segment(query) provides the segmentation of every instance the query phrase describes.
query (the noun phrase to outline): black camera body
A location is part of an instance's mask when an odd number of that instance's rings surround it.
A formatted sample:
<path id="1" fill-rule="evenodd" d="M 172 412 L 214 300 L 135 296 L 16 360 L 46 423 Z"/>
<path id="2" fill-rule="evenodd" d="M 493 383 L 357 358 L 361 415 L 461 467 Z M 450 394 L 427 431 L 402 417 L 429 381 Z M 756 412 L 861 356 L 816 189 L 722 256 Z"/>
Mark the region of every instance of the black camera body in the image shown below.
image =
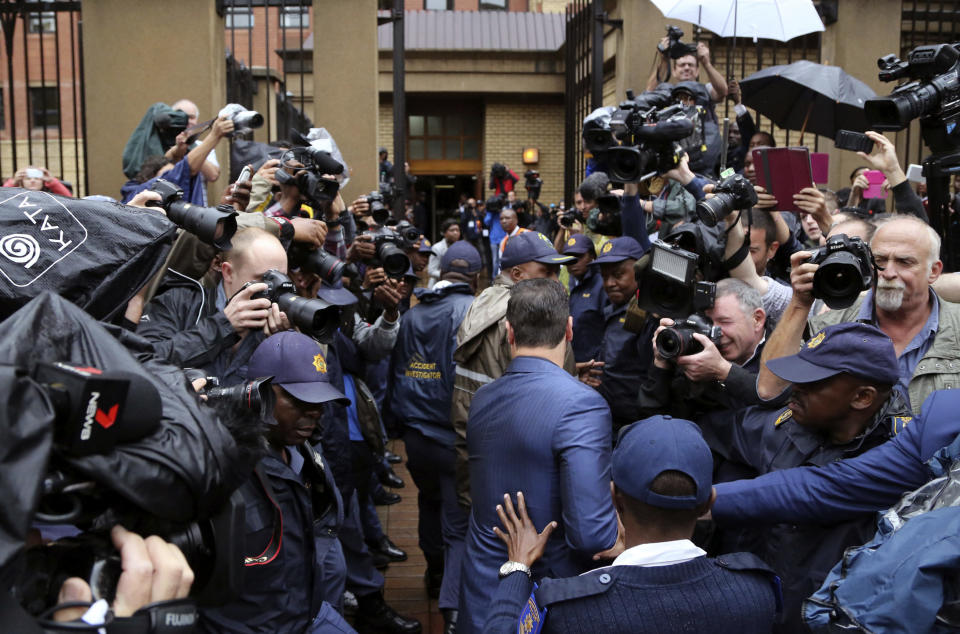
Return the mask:
<path id="1" fill-rule="evenodd" d="M 339 308 L 318 298 L 305 298 L 298 295 L 295 286 L 288 276 L 272 268 L 263 275 L 262 282 L 267 285 L 267 289 L 253 295 L 251 299 L 265 298 L 278 305 L 287 316 L 291 323 L 295 325 L 303 332 L 323 343 L 331 343 L 339 326 L 340 316 Z M 248 282 L 245 286 L 255 282 Z"/>
<path id="2" fill-rule="evenodd" d="M 960 113 L 960 52 L 957 44 L 939 44 L 915 47 L 910 53 L 905 63 L 892 54 L 878 59 L 879 77 L 882 81 L 892 81 L 906 76 L 912 80 L 898 87 L 888 96 L 869 99 L 864 104 L 866 118 L 871 129 L 883 131 L 894 131 L 904 129 L 914 119 L 920 118 L 925 142 L 933 152 L 953 152 L 960 143 L 960 130 L 947 124 L 954 122 Z M 924 121 L 939 125 L 923 125 Z"/>
<path id="3" fill-rule="evenodd" d="M 681 320 L 694 313 L 699 313 L 713 306 L 716 289 L 716 283 L 697 279 L 702 276 L 699 270 L 701 255 L 657 239 L 651 246 L 650 252 L 639 262 L 647 264 L 637 270 L 638 293 L 638 306 L 649 314 Z"/>
<path id="4" fill-rule="evenodd" d="M 231 240 L 237 229 L 236 211 L 231 205 L 221 205 L 216 208 L 201 207 L 183 201 L 183 191 L 176 185 L 164 179 L 158 178 L 149 190 L 161 195 L 161 201 L 148 201 L 147 206 L 162 208 L 173 223 L 198 237 L 202 241 L 221 250 L 228 250 L 231 246 Z"/>
<path id="5" fill-rule="evenodd" d="M 658 354 L 662 359 L 672 360 L 682 356 L 688 356 L 703 351 L 703 345 L 692 335 L 701 334 L 711 340 L 715 345 L 719 345 L 722 334 L 720 327 L 714 325 L 709 318 L 701 314 L 692 314 L 685 319 L 676 321 L 674 325 L 663 329 L 658 335 L 655 342 Z"/>
<path id="6" fill-rule="evenodd" d="M 390 218 L 390 209 L 384 205 L 384 197 L 380 191 L 372 191 L 365 197 L 370 207 L 370 214 L 375 222 L 380 225 L 384 225 Z"/>
<path id="7" fill-rule="evenodd" d="M 361 235 L 370 236 L 376 249 L 375 261 L 371 262 L 371 266 L 381 266 L 388 277 L 396 279 L 401 279 L 411 266 L 411 262 L 405 251 L 413 247 L 413 242 L 406 239 L 402 234 L 396 233 L 390 229 L 384 227 L 378 230 L 365 232 Z M 416 236 L 419 238 L 419 231 Z"/>
<path id="8" fill-rule="evenodd" d="M 715 186 L 712 198 L 701 199 L 696 206 L 696 212 L 701 222 L 710 227 L 715 226 L 732 211 L 748 209 L 757 204 L 758 200 L 754 187 L 742 174 L 734 174 L 725 178 Z"/>
<path id="9" fill-rule="evenodd" d="M 290 266 L 295 269 L 299 269 L 316 275 L 331 285 L 336 284 L 345 276 L 354 278 L 358 273 L 355 267 L 341 260 L 321 247 L 313 249 L 301 243 L 293 243 L 288 252 Z"/>
<path id="10" fill-rule="evenodd" d="M 280 184 L 294 186 L 312 207 L 318 207 L 333 200 L 339 191 L 339 182 L 334 179 L 322 177 L 310 171 L 304 170 L 292 175 L 283 169 L 278 169 L 275 174 L 275 178 Z"/>
<path id="11" fill-rule="evenodd" d="M 492 196 L 486 200 L 485 205 L 485 210 L 498 216 L 504 205 L 504 199 L 500 196 Z"/>
<path id="12" fill-rule="evenodd" d="M 666 51 L 662 51 L 668 53 L 669 57 L 674 60 L 687 55 L 692 55 L 696 56 L 697 50 L 696 45 L 684 43 L 680 41 L 685 33 L 678 27 L 670 25 L 667 28 L 667 35 L 669 42 Z"/>
<path id="13" fill-rule="evenodd" d="M 504 179 L 507 174 L 507 169 L 505 165 L 501 163 L 495 162 L 491 168 L 491 179 Z"/>
<path id="14" fill-rule="evenodd" d="M 568 229 L 572 227 L 575 222 L 578 222 L 582 224 L 586 221 L 583 215 L 577 208 L 572 208 L 559 214 L 558 221 L 560 225 Z"/>
<path id="15" fill-rule="evenodd" d="M 829 237 L 825 245 L 813 251 L 809 262 L 820 266 L 814 274 L 813 287 L 813 296 L 822 300 L 832 309 L 839 309 L 851 306 L 856 300 L 860 293 L 871 288 L 874 279 L 875 265 L 872 254 L 867 244 L 857 237 L 849 237 L 844 234 L 839 234 Z"/>
<path id="16" fill-rule="evenodd" d="M 684 107 L 678 104 L 669 105 L 671 98 L 669 94 L 662 91 L 651 91 L 634 98 L 632 91 L 627 91 L 628 100 L 621 103 L 619 109 L 611 116 L 610 127 L 615 137 L 621 141 L 621 145 L 608 149 L 600 154 L 607 165 L 610 178 L 615 181 L 626 182 L 638 182 L 643 175 L 652 172 L 664 173 L 676 167 L 680 162 L 681 148 L 678 142 L 690 136 L 694 130 L 694 123 L 688 116 Z"/>
<path id="17" fill-rule="evenodd" d="M 528 197 L 536 202 L 539 198 L 543 182 L 537 170 L 530 169 L 525 172 L 525 187 L 528 193 Z"/>
<path id="18" fill-rule="evenodd" d="M 206 395 L 208 402 L 226 402 L 230 407 L 246 409 L 257 415 L 262 416 L 272 414 L 275 403 L 275 395 L 272 389 L 272 376 L 259 377 L 237 385 L 208 387 L 201 393 Z"/>

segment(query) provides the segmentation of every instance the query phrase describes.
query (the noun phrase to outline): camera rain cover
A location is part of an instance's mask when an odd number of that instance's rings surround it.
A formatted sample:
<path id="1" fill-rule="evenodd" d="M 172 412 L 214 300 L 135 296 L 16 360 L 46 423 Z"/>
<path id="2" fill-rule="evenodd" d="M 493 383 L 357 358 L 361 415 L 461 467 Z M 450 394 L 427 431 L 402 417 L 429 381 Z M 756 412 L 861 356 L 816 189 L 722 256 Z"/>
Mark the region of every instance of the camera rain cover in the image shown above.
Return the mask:
<path id="1" fill-rule="evenodd" d="M 162 265 L 176 234 L 176 226 L 157 210 L 122 205 L 118 203 L 69 198 L 15 188 L 1 188 L 0 193 L 0 321 L 44 291 L 51 291 L 73 302 L 98 319 L 108 318 L 120 310 L 151 278 Z"/>
<path id="2" fill-rule="evenodd" d="M 2 370 L 5 363 L 32 375 L 38 363 L 62 361 L 112 372 L 125 372 L 143 377 L 158 390 L 163 409 L 157 427 L 140 438 L 116 445 L 109 453 L 78 456 L 55 454 L 60 465 L 65 463 L 96 482 L 98 487 L 115 492 L 150 514 L 170 521 L 186 521 L 203 516 L 220 505 L 251 471 L 252 463 L 229 431 L 190 389 L 181 370 L 154 357 L 148 341 L 115 327 L 105 327 L 75 305 L 46 291 L 4 321 L 4 336 L 0 343 L 0 434 L 4 469 L 0 470 L 0 492 L 5 493 L 6 511 L 0 519 L 0 565 L 22 544 L 36 503 L 36 493 L 43 478 L 55 422 L 47 400 L 41 397 L 35 383 Z"/>

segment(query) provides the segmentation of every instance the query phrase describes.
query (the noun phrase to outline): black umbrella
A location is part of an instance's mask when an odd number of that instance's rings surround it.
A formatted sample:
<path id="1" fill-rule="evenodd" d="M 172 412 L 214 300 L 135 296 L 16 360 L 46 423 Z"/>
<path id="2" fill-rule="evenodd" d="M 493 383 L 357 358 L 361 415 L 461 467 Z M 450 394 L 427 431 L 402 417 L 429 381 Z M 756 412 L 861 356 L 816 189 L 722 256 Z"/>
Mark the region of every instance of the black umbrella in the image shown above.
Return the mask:
<path id="1" fill-rule="evenodd" d="M 806 130 L 831 138 L 835 137 L 837 130 L 844 129 L 864 132 L 868 127 L 864 112 L 864 103 L 868 99 L 876 96 L 875 92 L 861 81 L 844 72 L 840 67 L 823 65 L 804 60 L 787 65 L 780 65 L 766 68 L 740 81 L 743 103 L 772 120 L 780 127 L 801 131 L 801 141 Z"/>

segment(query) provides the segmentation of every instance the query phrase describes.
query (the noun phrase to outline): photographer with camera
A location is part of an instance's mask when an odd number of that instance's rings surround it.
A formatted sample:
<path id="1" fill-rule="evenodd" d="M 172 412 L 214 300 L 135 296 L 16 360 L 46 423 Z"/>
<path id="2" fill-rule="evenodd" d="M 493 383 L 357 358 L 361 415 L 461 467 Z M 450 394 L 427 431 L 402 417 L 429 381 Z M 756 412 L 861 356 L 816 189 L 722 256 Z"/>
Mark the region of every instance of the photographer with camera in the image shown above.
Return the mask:
<path id="1" fill-rule="evenodd" d="M 646 379 L 640 388 L 638 403 L 641 417 L 664 414 L 696 421 L 704 414 L 716 410 L 734 410 L 758 403 L 756 381 L 763 345 L 767 334 L 766 319 L 759 293 L 740 280 L 727 278 L 718 282 L 713 306 L 703 312 L 721 331 L 721 338 L 716 342 L 696 330 L 691 335 L 698 344 L 699 351 L 664 358 L 658 337 L 665 329 L 676 325 L 672 319 L 662 318 L 653 338 L 653 366 L 648 369 Z"/>
<path id="2" fill-rule="evenodd" d="M 942 271 L 939 237 L 928 224 L 913 216 L 895 216 L 881 224 L 870 241 L 873 262 L 857 263 L 860 268 L 867 268 L 868 291 L 856 298 L 863 274 L 837 268 L 831 277 L 821 277 L 817 273 L 821 265 L 808 261 L 813 254 L 802 250 L 792 256 L 791 282 L 793 294 L 781 320 L 769 339 L 764 351 L 757 386 L 760 398 L 771 399 L 780 394 L 788 384 L 766 369 L 767 362 L 790 354 L 800 347 L 805 327 L 814 333 L 826 326 L 851 321 L 861 321 L 875 325 L 893 340 L 898 359 L 899 379 L 896 387 L 917 414 L 923 401 L 932 392 L 955 384 L 960 377 L 960 356 L 953 342 L 960 329 L 960 306 L 940 299 L 931 287 Z M 853 301 L 842 308 L 810 318 L 810 310 L 817 296 L 835 288 L 853 293 Z M 830 251 L 849 257 L 849 246 Z M 867 255 L 855 256 L 858 261 Z"/>
<path id="3" fill-rule="evenodd" d="M 285 274 L 287 270 L 287 255 L 278 239 L 261 229 L 249 228 L 236 233 L 232 240 L 232 248 L 222 254 L 219 281 L 208 278 L 201 282 L 171 270 L 157 294 L 146 307 L 137 328 L 137 333 L 152 342 L 157 355 L 178 366 L 202 369 L 210 376 L 217 376 L 224 386 L 243 381 L 247 359 L 264 337 L 279 331 L 291 328 L 290 322 L 274 300 L 258 296 L 269 288 L 261 281 L 267 272 L 273 270 Z"/>
<path id="4" fill-rule="evenodd" d="M 491 167 L 489 189 L 494 190 L 494 196 L 505 196 L 510 192 L 514 191 L 515 184 L 520 180 L 515 172 L 502 163 L 495 162 Z"/>

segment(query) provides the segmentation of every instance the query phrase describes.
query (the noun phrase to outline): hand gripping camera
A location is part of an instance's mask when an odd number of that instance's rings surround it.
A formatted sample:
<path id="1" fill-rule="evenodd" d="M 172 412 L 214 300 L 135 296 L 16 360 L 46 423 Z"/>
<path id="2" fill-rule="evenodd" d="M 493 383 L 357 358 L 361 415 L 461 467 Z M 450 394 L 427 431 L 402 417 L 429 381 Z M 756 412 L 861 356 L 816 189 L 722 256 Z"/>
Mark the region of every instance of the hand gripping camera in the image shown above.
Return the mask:
<path id="1" fill-rule="evenodd" d="M 870 248 L 859 238 L 838 234 L 828 238 L 825 245 L 813 251 L 811 257 L 808 261 L 819 266 L 814 275 L 813 286 L 813 296 L 822 299 L 830 309 L 846 308 L 853 304 L 861 292 L 872 287 L 876 266 Z"/>
<path id="2" fill-rule="evenodd" d="M 331 342 L 339 326 L 339 308 L 318 298 L 309 299 L 297 295 L 293 282 L 284 274 L 279 271 L 272 269 L 264 273 L 262 281 L 268 288 L 251 296 L 251 299 L 265 298 L 278 305 L 292 323 L 304 333 L 323 343 Z M 244 287 L 258 282 L 248 282 Z"/>
<path id="3" fill-rule="evenodd" d="M 741 210 L 748 209 L 757 204 L 758 200 L 754 187 L 746 178 L 739 174 L 734 174 L 722 180 L 714 189 L 714 197 L 701 199 L 696 206 L 696 212 L 701 222 L 707 226 L 712 227 L 734 210 Z"/>
<path id="4" fill-rule="evenodd" d="M 655 343 L 659 355 L 664 359 L 671 360 L 681 356 L 687 356 L 703 351 L 703 346 L 693 335 L 697 333 L 705 336 L 711 340 L 715 345 L 719 344 L 722 333 L 720 327 L 716 326 L 706 316 L 698 314 L 692 314 L 684 320 L 677 321 L 674 326 L 668 327 L 661 331 L 657 337 Z"/>

